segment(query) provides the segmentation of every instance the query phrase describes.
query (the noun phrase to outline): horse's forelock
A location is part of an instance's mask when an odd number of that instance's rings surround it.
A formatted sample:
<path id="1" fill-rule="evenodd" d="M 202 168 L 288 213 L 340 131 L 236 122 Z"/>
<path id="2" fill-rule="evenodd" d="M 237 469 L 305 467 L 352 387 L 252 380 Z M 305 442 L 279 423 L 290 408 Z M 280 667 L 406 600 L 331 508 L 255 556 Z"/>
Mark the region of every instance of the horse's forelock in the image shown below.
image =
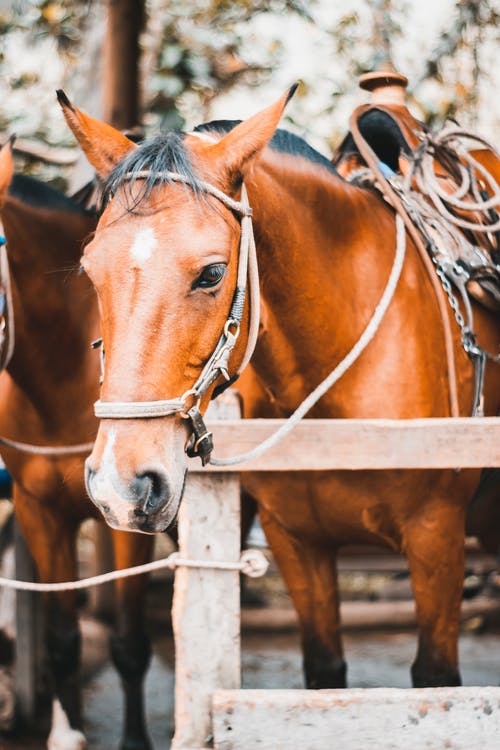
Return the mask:
<path id="1" fill-rule="evenodd" d="M 181 175 L 187 179 L 193 192 L 197 196 L 202 194 L 198 176 L 185 146 L 183 133 L 171 131 L 154 136 L 144 141 L 118 164 L 109 175 L 103 187 L 103 202 L 107 203 L 117 192 L 121 188 L 125 188 L 124 193 L 127 200 L 127 209 L 132 211 L 139 206 L 141 202 L 149 197 L 154 188 L 166 184 L 172 184 L 173 180 L 169 176 L 170 171 Z M 148 177 L 141 177 L 140 173 L 149 172 Z M 140 181 L 140 188 L 137 192 L 135 187 Z"/>

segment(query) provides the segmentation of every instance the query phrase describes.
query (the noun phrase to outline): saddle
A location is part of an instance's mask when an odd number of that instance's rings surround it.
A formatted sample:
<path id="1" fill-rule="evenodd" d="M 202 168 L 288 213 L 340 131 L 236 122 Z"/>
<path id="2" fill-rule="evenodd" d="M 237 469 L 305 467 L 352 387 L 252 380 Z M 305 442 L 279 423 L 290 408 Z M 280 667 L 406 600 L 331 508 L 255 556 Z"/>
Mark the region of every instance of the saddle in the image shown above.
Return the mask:
<path id="1" fill-rule="evenodd" d="M 435 135 L 407 109 L 405 98 L 406 78 L 392 70 L 366 74 L 360 78 L 360 87 L 372 92 L 371 102 L 356 109 L 351 119 L 350 130 L 335 152 L 332 161 L 340 175 L 349 181 L 379 192 L 397 210 L 402 208 L 424 244 L 435 266 L 440 267 L 462 296 L 466 293 L 494 312 L 500 313 L 500 218 L 495 207 L 490 206 L 500 193 L 500 158 L 483 140 L 464 132 L 454 124 Z M 480 147 L 471 149 L 464 145 L 464 139 L 467 143 L 476 141 Z"/>

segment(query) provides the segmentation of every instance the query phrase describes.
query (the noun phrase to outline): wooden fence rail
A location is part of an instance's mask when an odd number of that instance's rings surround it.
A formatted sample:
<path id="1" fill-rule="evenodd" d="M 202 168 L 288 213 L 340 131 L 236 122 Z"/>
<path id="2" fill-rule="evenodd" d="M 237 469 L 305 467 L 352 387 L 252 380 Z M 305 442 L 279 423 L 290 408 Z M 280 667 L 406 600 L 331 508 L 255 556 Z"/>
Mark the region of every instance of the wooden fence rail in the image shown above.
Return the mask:
<path id="1" fill-rule="evenodd" d="M 189 569 L 176 572 L 174 615 L 176 647 L 176 727 L 172 750 L 199 750 L 209 746 L 221 750 L 286 750 L 377 750 L 452 747 L 456 750 L 492 750 L 497 747 L 500 730 L 500 688 L 438 688 L 427 691 L 399 690 L 384 691 L 240 691 L 239 582 L 238 575 Z M 179 520 L 180 555 L 195 554 L 203 559 L 235 560 L 240 540 L 238 472 L 351 469 L 500 467 L 500 418 L 477 419 L 357 420 L 305 420 L 279 445 L 256 460 L 231 467 L 194 468 L 188 480 Z M 237 420 L 237 404 L 228 395 L 222 412 L 214 410 L 209 426 L 213 430 L 217 456 L 231 456 L 249 450 L 271 434 L 283 422 L 274 420 Z M 390 745 L 389 727 L 395 736 Z M 472 730 L 461 732 L 470 723 Z"/>
<path id="2" fill-rule="evenodd" d="M 176 647 L 175 734 L 171 750 L 198 750 L 209 746 L 221 750 L 253 750 L 257 747 L 279 750 L 334 750 L 443 747 L 489 750 L 498 749 L 500 688 L 489 688 L 473 694 L 462 688 L 432 690 L 425 699 L 432 722 L 418 719 L 417 692 L 392 690 L 390 703 L 376 691 L 328 691 L 240 691 L 240 628 L 239 573 L 232 571 L 180 568 L 175 575 L 173 622 Z M 500 418 L 466 419 L 370 420 L 303 420 L 283 442 L 256 460 L 228 468 L 191 466 L 179 517 L 179 542 L 181 557 L 234 562 L 238 559 L 240 544 L 239 471 L 309 471 L 374 469 L 500 467 Z M 282 422 L 278 420 L 240 420 L 238 401 L 230 392 L 212 406 L 208 425 L 213 430 L 217 457 L 230 456 L 247 451 L 269 436 Z M 18 690 L 25 713 L 31 714 L 33 693 L 30 687 L 33 669 L 32 649 L 27 650 L 28 657 L 18 673 Z M 359 717 L 365 712 L 377 720 L 381 744 L 361 741 Z M 477 728 L 479 741 L 468 735 L 458 740 L 452 730 L 460 716 L 468 716 Z M 299 725 L 319 722 L 324 729 L 298 744 Z M 390 709 L 386 706 L 397 706 L 392 725 L 398 725 L 398 744 L 387 744 Z M 425 744 L 430 724 L 439 724 L 438 744 Z M 21 555 L 18 562 L 18 577 L 25 576 Z M 251 723 L 247 733 L 238 727 Z M 410 717 L 416 712 L 418 721 L 413 722 Z M 443 744 L 451 737 L 453 744 Z"/>
<path id="3" fill-rule="evenodd" d="M 369 469 L 500 467 L 500 417 L 483 418 L 437 418 L 405 420 L 365 419 L 304 420 L 279 444 L 257 459 L 230 467 L 208 467 L 204 470 L 220 472 L 261 471 L 298 471 L 346 469 L 350 470 Z M 253 448 L 282 425 L 284 420 L 233 420 L 209 422 L 209 428 L 214 432 L 215 456 L 220 457 L 238 455 Z"/>

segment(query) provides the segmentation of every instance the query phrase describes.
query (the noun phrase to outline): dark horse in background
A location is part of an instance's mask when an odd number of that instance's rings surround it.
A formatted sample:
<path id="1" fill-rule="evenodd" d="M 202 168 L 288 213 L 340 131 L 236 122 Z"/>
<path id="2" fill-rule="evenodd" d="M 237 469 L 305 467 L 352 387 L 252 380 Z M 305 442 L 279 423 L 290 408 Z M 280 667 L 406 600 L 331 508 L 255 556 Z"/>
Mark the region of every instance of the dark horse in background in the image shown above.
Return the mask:
<path id="1" fill-rule="evenodd" d="M 203 125 L 204 134 L 162 134 L 138 147 L 117 131 L 83 114 L 61 94 L 60 99 L 67 121 L 95 169 L 107 183 L 108 204 L 81 261 L 100 297 L 106 365 L 100 400 L 106 406 L 176 399 L 189 392 L 221 336 L 235 291 L 241 218 L 201 183 L 209 183 L 237 201 L 244 181 L 251 205 L 261 279 L 262 325 L 250 372 L 240 380 L 246 417 L 287 417 L 350 350 L 370 320 L 389 278 L 396 249 L 395 217 L 391 209 L 371 191 L 345 182 L 328 162 L 300 139 L 276 129 L 288 97 L 245 121 Z M 262 523 L 300 618 L 307 685 L 318 688 L 345 686 L 346 672 L 340 633 L 336 556 L 342 544 L 381 544 L 405 553 L 408 559 L 416 605 L 418 648 L 412 671 L 414 686 L 459 685 L 457 642 L 464 569 L 464 527 L 466 507 L 479 483 L 478 470 L 388 470 L 242 475 L 243 487 L 258 500 Z M 408 239 L 406 259 L 392 302 L 377 333 L 360 358 L 308 414 L 314 418 L 413 418 L 449 416 L 449 388 L 442 323 L 433 287 L 413 243 Z M 90 495 L 112 527 L 162 531 L 173 521 L 181 501 L 187 464 L 184 449 L 191 430 L 179 412 L 156 418 L 104 418 L 93 451 L 86 464 Z M 461 414 L 468 415 L 472 401 L 473 367 L 461 347 L 458 326 L 453 335 Z M 499 326 L 493 315 L 478 307 L 474 315 L 480 344 L 493 352 L 498 348 Z M 500 404 L 500 368 L 492 365 L 486 372 L 485 412 L 495 415 Z M 230 362 L 230 374 L 237 372 L 247 343 L 246 316 Z M 215 384 L 203 396 L 199 409 L 205 410 Z"/>
<path id="2" fill-rule="evenodd" d="M 12 359 L 0 377 L 0 435 L 37 446 L 72 446 L 94 440 L 97 425 L 91 406 L 97 395 L 100 360 L 89 344 L 100 335 L 97 300 L 86 276 L 78 271 L 82 245 L 95 229 L 97 218 L 54 189 L 30 177 L 14 174 L 10 145 L 0 151 L 0 214 L 6 237 L 12 287 L 15 339 Z M 4 447 L 0 450 L 13 479 L 13 499 L 16 517 L 37 567 L 41 582 L 60 582 L 77 579 L 76 534 L 83 519 L 99 516 L 86 494 L 83 477 L 85 452 L 75 455 L 41 455 Z M 45 594 L 45 637 L 54 697 L 52 727 L 48 742 L 48 750 L 79 750 L 87 745 L 82 733 L 78 673 L 81 647 L 75 591 Z M 143 721 L 142 681 L 149 661 L 150 649 L 143 627 L 143 599 L 145 579 L 140 576 L 116 582 L 116 628 L 111 640 L 112 658 L 121 676 L 126 698 L 123 749 L 146 750 L 150 747 Z M 152 538 L 112 531 L 116 567 L 121 568 L 150 560 Z"/>

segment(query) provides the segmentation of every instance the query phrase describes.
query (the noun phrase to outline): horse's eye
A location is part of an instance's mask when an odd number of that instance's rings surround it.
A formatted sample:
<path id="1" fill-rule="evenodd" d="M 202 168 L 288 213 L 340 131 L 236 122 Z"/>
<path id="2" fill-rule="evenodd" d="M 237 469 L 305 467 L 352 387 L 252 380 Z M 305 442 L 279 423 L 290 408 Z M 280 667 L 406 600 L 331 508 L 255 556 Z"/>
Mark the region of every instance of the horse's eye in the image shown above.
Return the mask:
<path id="1" fill-rule="evenodd" d="M 192 289 L 200 288 L 210 288 L 216 286 L 221 281 L 225 274 L 227 269 L 225 264 L 220 263 L 210 265 L 204 268 L 199 276 L 194 283 Z"/>

